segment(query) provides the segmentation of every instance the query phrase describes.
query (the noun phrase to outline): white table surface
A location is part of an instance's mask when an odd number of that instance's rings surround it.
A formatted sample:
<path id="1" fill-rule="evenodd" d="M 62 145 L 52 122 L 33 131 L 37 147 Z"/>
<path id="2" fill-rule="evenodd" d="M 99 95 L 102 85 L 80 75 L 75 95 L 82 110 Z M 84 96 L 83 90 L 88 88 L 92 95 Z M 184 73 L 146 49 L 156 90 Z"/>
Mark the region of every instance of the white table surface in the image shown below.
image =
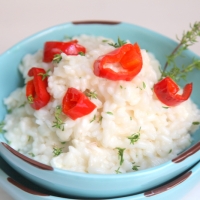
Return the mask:
<path id="1" fill-rule="evenodd" d="M 52 26 L 63 23 L 72 21 L 89 20 L 99 20 L 122 21 L 142 26 L 153 30 L 171 38 L 176 40 L 176 35 L 181 37 L 184 30 L 188 30 L 190 24 L 200 20 L 200 0 L 36 0 L 32 1 L 24 0 L 0 0 L 0 54 L 21 40 L 37 32 Z M 196 200 L 200 199 L 200 181 L 182 200 Z M 0 189 L 0 199 L 5 200 L 13 200 L 7 193 Z M 190 48 L 193 51 L 200 56 L 200 37 L 199 42 Z"/>

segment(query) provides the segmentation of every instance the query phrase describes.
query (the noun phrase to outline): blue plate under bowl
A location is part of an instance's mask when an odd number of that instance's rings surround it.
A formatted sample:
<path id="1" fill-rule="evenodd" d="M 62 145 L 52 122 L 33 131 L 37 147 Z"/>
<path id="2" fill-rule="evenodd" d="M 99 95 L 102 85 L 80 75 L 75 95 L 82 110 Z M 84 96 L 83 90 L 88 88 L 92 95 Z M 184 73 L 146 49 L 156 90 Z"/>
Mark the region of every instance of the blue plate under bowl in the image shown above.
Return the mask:
<path id="1" fill-rule="evenodd" d="M 198 129 L 193 135 L 193 141 L 190 147 L 183 152 L 174 159 L 163 164 L 152 168 L 135 172 L 125 174 L 107 175 L 86 174 L 58 169 L 42 164 L 24 156 L 10 147 L 2 134 L 0 136 L 0 154 L 12 167 L 26 178 L 43 187 L 63 195 L 70 195 L 81 198 L 111 198 L 140 193 L 160 185 L 189 169 L 193 165 L 200 160 L 200 132 Z M 112 22 L 104 21 L 88 21 L 84 22 L 78 22 L 62 24 L 48 29 L 38 33 L 28 38 L 17 44 L 0 56 L 0 67 L 1 71 L 0 76 L 0 122 L 6 114 L 6 108 L 3 104 L 3 99 L 9 95 L 14 90 L 18 87 L 23 86 L 23 80 L 18 71 L 18 66 L 23 57 L 28 53 L 35 53 L 38 49 L 42 49 L 45 42 L 51 40 L 63 40 L 66 35 L 71 36 L 83 34 L 102 36 L 114 39 L 116 41 L 118 37 L 125 39 L 129 39 L 132 43 L 137 42 L 141 47 L 153 53 L 163 66 L 166 60 L 166 56 L 174 49 L 177 43 L 170 39 L 147 29 L 127 23 Z M 198 73 L 195 70 L 189 75 L 188 80 L 194 82 L 194 89 L 192 95 L 193 100 L 200 108 L 200 91 L 198 87 L 200 81 Z M 191 62 L 194 57 L 200 59 L 199 57 L 190 51 L 186 51 L 183 58 L 177 62 L 187 64 Z"/>

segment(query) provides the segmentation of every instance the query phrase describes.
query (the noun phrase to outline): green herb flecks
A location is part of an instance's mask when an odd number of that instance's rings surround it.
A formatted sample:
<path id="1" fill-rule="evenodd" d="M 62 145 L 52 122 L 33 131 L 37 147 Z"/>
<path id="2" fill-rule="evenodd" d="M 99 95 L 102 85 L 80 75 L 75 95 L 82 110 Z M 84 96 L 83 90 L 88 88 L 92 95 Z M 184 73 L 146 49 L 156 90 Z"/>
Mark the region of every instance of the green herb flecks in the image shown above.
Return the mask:
<path id="1" fill-rule="evenodd" d="M 188 47 L 192 45 L 197 42 L 197 39 L 200 35 L 200 22 L 193 23 L 195 24 L 190 26 L 191 30 L 184 32 L 181 39 L 177 38 L 179 41 L 179 43 L 169 56 L 167 57 L 167 61 L 165 65 L 162 73 L 162 77 L 166 77 L 168 76 L 172 78 L 175 82 L 177 82 L 182 79 L 186 79 L 188 73 L 192 71 L 194 69 L 200 69 L 200 60 L 194 59 L 193 60 L 191 64 L 186 66 L 178 67 L 176 63 L 176 58 L 182 55 L 183 52 L 188 49 Z M 166 71 L 166 70 L 168 66 L 170 66 L 170 70 L 168 71 Z"/>
<path id="2" fill-rule="evenodd" d="M 66 142 L 61 142 L 61 144 L 66 144 Z"/>
<path id="3" fill-rule="evenodd" d="M 132 170 L 136 171 L 140 170 L 138 168 L 141 166 L 135 165 L 135 162 L 131 163 L 133 164 Z"/>
<path id="4" fill-rule="evenodd" d="M 91 99 L 93 99 L 91 98 L 97 99 L 97 95 L 98 96 L 96 92 L 94 90 L 93 92 L 88 89 L 86 89 L 84 93 L 85 93 L 85 95 Z"/>
<path id="5" fill-rule="evenodd" d="M 108 113 L 106 114 L 113 115 L 113 113 L 109 111 L 105 113 Z"/>
<path id="6" fill-rule="evenodd" d="M 63 147 L 59 148 L 55 147 L 53 147 L 53 152 L 52 152 L 54 155 L 54 157 L 58 156 L 62 153 Z"/>
<path id="7" fill-rule="evenodd" d="M 101 115 L 99 119 L 98 122 L 99 123 L 101 123 L 103 119 L 103 117 Z"/>
<path id="8" fill-rule="evenodd" d="M 62 115 L 62 110 L 61 106 L 57 106 L 55 112 L 55 121 L 53 123 L 55 124 L 51 127 L 54 127 L 62 130 L 63 132 L 64 130 L 64 125 L 63 127 L 64 124 L 61 118 L 60 117 L 61 113 Z"/>
<path id="9" fill-rule="evenodd" d="M 35 153 L 34 155 L 31 151 L 30 153 L 28 153 L 31 157 L 35 157 Z"/>
<path id="10" fill-rule="evenodd" d="M 146 85 L 144 81 L 143 83 L 143 89 L 147 88 L 146 87 Z"/>
<path id="11" fill-rule="evenodd" d="M 32 104 L 34 99 L 33 98 L 32 94 L 31 96 L 30 94 L 27 98 L 29 104 Z"/>
<path id="12" fill-rule="evenodd" d="M 95 114 L 93 118 L 90 122 L 91 123 L 96 120 L 96 116 Z"/>
<path id="13" fill-rule="evenodd" d="M 119 171 L 120 169 L 120 168 L 119 166 L 117 170 L 115 170 L 116 174 L 119 174 L 123 172 Z"/>
<path id="14" fill-rule="evenodd" d="M 161 106 L 165 109 L 168 109 L 170 107 L 165 106 Z"/>
<path id="15" fill-rule="evenodd" d="M 200 122 L 196 121 L 191 124 L 195 125 L 200 125 Z"/>
<path id="16" fill-rule="evenodd" d="M 50 69 L 49 69 L 45 72 L 47 73 L 40 73 L 37 75 L 42 76 L 42 80 L 44 80 L 51 75 L 49 75 Z"/>
<path id="17" fill-rule="evenodd" d="M 82 52 L 77 53 L 82 56 L 85 56 L 85 54 L 86 53 Z"/>
<path id="18" fill-rule="evenodd" d="M 110 45 L 116 48 L 120 47 L 127 43 L 128 42 L 126 42 L 122 40 L 118 37 L 118 43 L 113 44 L 115 43 L 107 43 Z"/>
<path id="19" fill-rule="evenodd" d="M 3 121 L 1 122 L 0 123 L 0 133 L 4 133 L 6 131 L 4 130 L 3 129 L 5 125 L 5 122 Z"/>
<path id="20" fill-rule="evenodd" d="M 119 150 L 118 151 L 118 155 L 120 162 L 120 166 L 123 164 L 124 160 L 123 156 L 125 148 L 116 147 L 115 149 Z"/>
<path id="21" fill-rule="evenodd" d="M 104 43 L 109 41 L 105 39 L 106 40 L 102 40 L 103 43 L 104 41 Z"/>
<path id="22" fill-rule="evenodd" d="M 56 63 L 59 63 L 62 59 L 62 58 L 61 54 L 55 54 L 52 61 Z"/>
<path id="23" fill-rule="evenodd" d="M 128 137 L 126 137 L 130 140 L 130 144 L 134 144 L 135 143 L 140 139 L 140 135 L 141 127 L 140 127 L 138 132 L 135 133 Z"/>
<path id="24" fill-rule="evenodd" d="M 168 153 L 169 155 L 172 151 L 172 150 L 171 148 Z"/>

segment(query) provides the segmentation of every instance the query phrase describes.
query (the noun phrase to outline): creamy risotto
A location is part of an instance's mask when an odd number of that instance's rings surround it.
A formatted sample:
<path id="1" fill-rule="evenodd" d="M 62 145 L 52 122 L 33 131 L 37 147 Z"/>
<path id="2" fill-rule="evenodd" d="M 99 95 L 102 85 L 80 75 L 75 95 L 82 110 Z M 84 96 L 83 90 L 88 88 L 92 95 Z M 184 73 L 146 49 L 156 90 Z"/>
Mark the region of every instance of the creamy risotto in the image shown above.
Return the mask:
<path id="1" fill-rule="evenodd" d="M 111 174 L 131 172 L 141 170 L 161 164 L 175 157 L 183 150 L 191 144 L 191 133 L 195 131 L 198 126 L 192 125 L 194 121 L 200 121 L 200 112 L 196 106 L 190 99 L 174 107 L 169 107 L 161 103 L 155 95 L 152 89 L 155 83 L 157 83 L 161 75 L 159 69 L 160 65 L 153 55 L 145 50 L 141 50 L 143 64 L 142 69 L 138 75 L 130 81 L 114 81 L 98 77 L 93 72 L 93 63 L 98 57 L 114 50 L 115 48 L 107 43 L 113 43 L 113 41 L 107 38 L 82 35 L 81 36 L 72 38 L 78 40 L 79 44 L 83 45 L 87 50 L 85 55 L 72 56 L 61 53 L 62 60 L 58 63 L 43 63 L 43 49 L 32 55 L 29 54 L 24 57 L 22 62 L 19 66 L 19 70 L 23 75 L 26 84 L 32 77 L 27 75 L 29 70 L 33 67 L 43 68 L 46 71 L 50 69 L 49 73 L 47 90 L 51 97 L 47 105 L 38 110 L 34 110 L 27 101 L 26 94 L 26 87 L 16 89 L 4 102 L 11 112 L 6 115 L 4 128 L 6 131 L 5 136 L 8 141 L 10 146 L 29 157 L 35 160 L 54 167 L 79 172 L 101 174 Z M 68 88 L 74 87 L 81 92 L 90 91 L 91 95 L 88 99 L 97 106 L 92 112 L 80 118 L 74 120 L 63 114 L 60 110 L 63 98 Z M 56 126 L 56 119 L 61 120 L 60 126 Z M 116 68 L 116 66 L 110 64 L 104 67 Z"/>

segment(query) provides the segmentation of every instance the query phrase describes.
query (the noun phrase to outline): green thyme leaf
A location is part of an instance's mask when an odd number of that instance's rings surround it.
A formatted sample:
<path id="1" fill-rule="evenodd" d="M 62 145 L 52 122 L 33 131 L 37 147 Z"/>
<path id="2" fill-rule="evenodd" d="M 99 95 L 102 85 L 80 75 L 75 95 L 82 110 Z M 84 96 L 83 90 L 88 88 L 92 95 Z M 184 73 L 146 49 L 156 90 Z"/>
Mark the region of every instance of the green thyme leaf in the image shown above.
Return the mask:
<path id="1" fill-rule="evenodd" d="M 61 148 L 53 147 L 53 151 L 54 157 L 60 155 L 62 152 L 63 147 Z"/>
<path id="2" fill-rule="evenodd" d="M 33 96 L 31 95 L 30 94 L 27 98 L 29 104 L 32 104 L 33 102 Z"/>
<path id="3" fill-rule="evenodd" d="M 113 113 L 108 111 L 109 112 L 105 112 L 108 113 L 106 114 L 113 115 Z"/>
<path id="4" fill-rule="evenodd" d="M 139 170 L 137 169 L 141 166 L 135 165 L 135 162 L 131 163 L 133 164 L 132 170 L 137 171 Z"/>
<path id="5" fill-rule="evenodd" d="M 49 68 L 46 72 L 47 73 L 40 73 L 37 75 L 42 76 L 42 80 L 45 80 L 48 76 L 49 78 L 49 74 L 50 70 Z"/>
<path id="6" fill-rule="evenodd" d="M 64 125 L 63 127 L 64 124 L 61 118 L 60 117 L 61 113 L 62 115 L 62 110 L 61 106 L 57 106 L 55 112 L 55 121 L 52 123 L 55 125 L 51 126 L 62 130 L 63 132 L 64 130 Z"/>
<path id="7" fill-rule="evenodd" d="M 90 123 L 94 121 L 95 121 L 96 117 L 96 116 L 95 114 L 93 118 L 90 122 Z"/>
<path id="8" fill-rule="evenodd" d="M 31 152 L 28 154 L 32 157 L 35 157 L 35 155 Z"/>
<path id="9" fill-rule="evenodd" d="M 130 144 L 133 144 L 137 142 L 140 138 L 140 134 L 141 126 L 139 130 L 139 131 L 135 133 L 128 137 L 126 137 L 130 140 Z"/>
<path id="10" fill-rule="evenodd" d="M 195 125 L 199 125 L 200 123 L 200 122 L 196 121 L 191 124 Z"/>
<path id="11" fill-rule="evenodd" d="M 127 43 L 128 42 L 126 42 L 122 40 L 118 37 L 118 43 L 113 44 L 115 43 L 107 43 L 110 45 L 116 48 L 120 47 Z"/>
<path id="12" fill-rule="evenodd" d="M 107 40 L 102 40 L 103 43 L 104 41 L 104 43 L 109 41 Z"/>
<path id="13" fill-rule="evenodd" d="M 102 116 L 100 117 L 98 122 L 101 123 L 103 118 Z"/>
<path id="14" fill-rule="evenodd" d="M 125 148 L 116 147 L 115 149 L 119 150 L 118 151 L 118 155 L 120 162 L 120 166 L 123 164 L 124 160 L 123 156 Z"/>
<path id="15" fill-rule="evenodd" d="M 84 93 L 85 95 L 91 99 L 93 99 L 91 98 L 97 99 L 97 95 L 98 96 L 96 92 L 95 91 L 93 92 L 88 89 L 86 89 Z"/>
<path id="16" fill-rule="evenodd" d="M 146 87 L 146 85 L 144 81 L 143 83 L 143 89 L 147 88 Z"/>
<path id="17" fill-rule="evenodd" d="M 61 54 L 55 54 L 52 61 L 56 63 L 59 63 L 62 59 L 62 58 Z"/>
<path id="18" fill-rule="evenodd" d="M 171 148 L 168 153 L 169 155 L 172 151 L 172 150 Z"/>
<path id="19" fill-rule="evenodd" d="M 1 122 L 0 123 L 0 133 L 4 133 L 5 131 L 3 129 L 5 125 L 5 122 L 3 121 Z"/>
<path id="20" fill-rule="evenodd" d="M 85 56 L 85 54 L 86 53 L 82 52 L 77 53 L 82 56 Z"/>
<path id="21" fill-rule="evenodd" d="M 162 106 L 163 108 L 168 109 L 170 107 L 165 106 Z"/>
<path id="22" fill-rule="evenodd" d="M 120 170 L 120 168 L 119 166 L 117 170 L 115 170 L 116 174 L 120 174 L 122 172 L 118 170 Z"/>
<path id="23" fill-rule="evenodd" d="M 61 142 L 61 144 L 66 144 L 66 142 Z"/>

